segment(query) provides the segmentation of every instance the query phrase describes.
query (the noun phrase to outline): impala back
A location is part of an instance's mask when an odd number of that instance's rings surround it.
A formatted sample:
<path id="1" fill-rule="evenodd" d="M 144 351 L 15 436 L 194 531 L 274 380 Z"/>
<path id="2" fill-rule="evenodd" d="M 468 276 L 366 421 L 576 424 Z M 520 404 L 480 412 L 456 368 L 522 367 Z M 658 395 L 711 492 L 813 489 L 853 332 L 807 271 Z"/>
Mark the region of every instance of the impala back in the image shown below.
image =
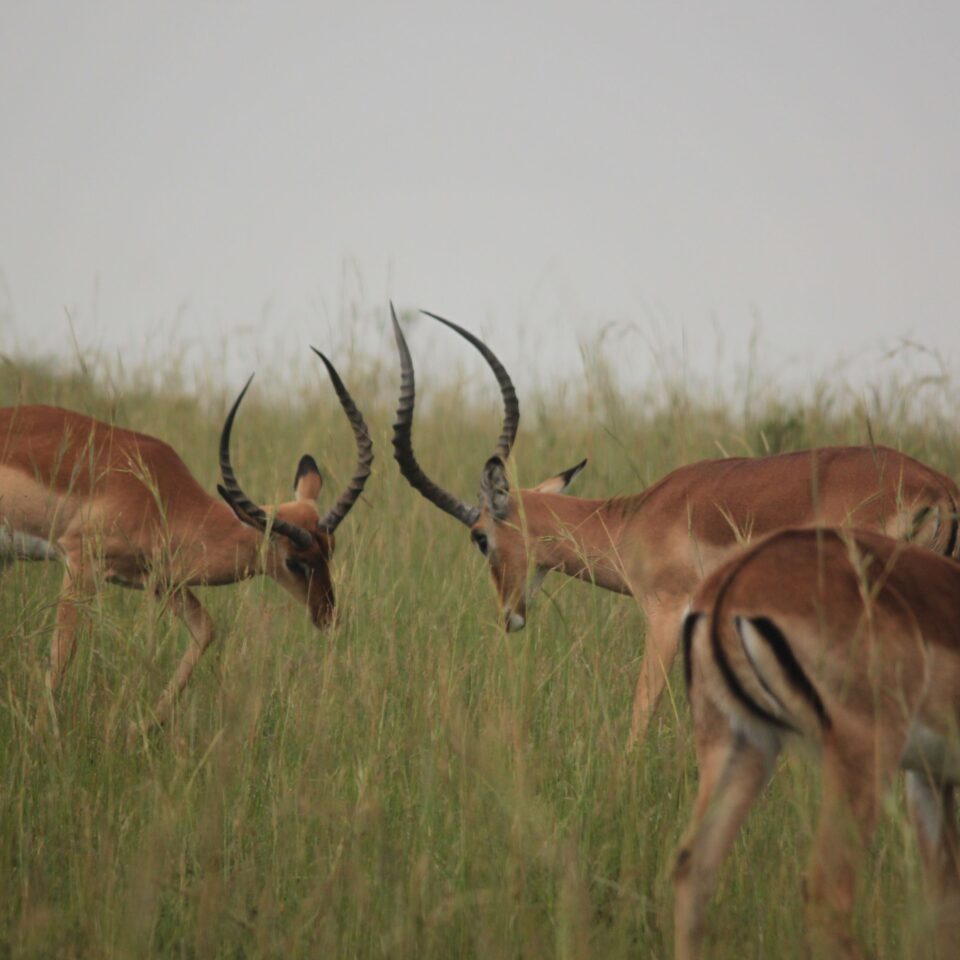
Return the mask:
<path id="1" fill-rule="evenodd" d="M 103 423 L 64 409 L 42 405 L 0 409 L 0 525 L 6 530 L 3 541 L 19 556 L 45 559 L 54 554 L 53 544 L 65 537 L 96 533 L 107 538 L 122 527 L 126 544 L 142 530 L 145 544 L 152 541 L 148 535 L 164 518 L 187 504 L 209 504 L 211 500 L 173 449 L 157 439 Z"/>

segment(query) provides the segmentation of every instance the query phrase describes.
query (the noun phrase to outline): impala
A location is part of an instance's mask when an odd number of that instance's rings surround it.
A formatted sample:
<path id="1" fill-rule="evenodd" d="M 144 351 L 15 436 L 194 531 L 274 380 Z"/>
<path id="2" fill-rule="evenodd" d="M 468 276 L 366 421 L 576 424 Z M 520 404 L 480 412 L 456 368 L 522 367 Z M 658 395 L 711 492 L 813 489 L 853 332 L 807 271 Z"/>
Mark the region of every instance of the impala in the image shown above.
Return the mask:
<path id="1" fill-rule="evenodd" d="M 677 469 L 637 495 L 595 499 L 562 496 L 586 460 L 532 488 L 511 492 L 505 465 L 518 431 L 519 405 L 509 374 L 491 350 L 477 337 L 452 322 L 428 313 L 471 343 L 491 367 L 500 387 L 504 406 L 503 427 L 494 455 L 481 472 L 479 505 L 471 506 L 439 487 L 423 472 L 414 455 L 412 440 L 415 384 L 411 355 L 394 312 L 393 324 L 401 365 L 401 389 L 392 445 L 402 474 L 424 497 L 468 527 L 473 541 L 488 561 L 507 631 L 524 627 L 527 602 L 549 571 L 556 571 L 635 598 L 647 618 L 646 647 L 635 692 L 629 744 L 642 736 L 664 688 L 675 656 L 681 616 L 697 583 L 747 540 L 788 526 L 855 525 L 918 541 L 948 555 L 957 551 L 957 507 L 960 491 L 952 480 L 912 458 L 888 448 L 871 446 L 830 447 L 762 457 L 706 460 Z"/>
<path id="2" fill-rule="evenodd" d="M 960 878 L 954 788 L 960 778 L 960 564 L 926 550 L 868 532 L 806 529 L 777 532 L 715 571 L 699 586 L 683 626 L 685 672 L 693 715 L 700 780 L 694 815 L 680 849 L 675 870 L 675 951 L 680 960 L 699 956 L 707 904 L 720 865 L 750 808 L 770 776 L 782 745 L 802 739 L 817 745 L 822 769 L 822 806 L 806 887 L 808 920 L 815 955 L 860 956 L 851 930 L 856 868 L 874 830 L 884 794 L 900 768 L 907 770 L 907 796 L 936 913 L 938 947 L 943 958 L 960 956 Z"/>
<path id="3" fill-rule="evenodd" d="M 323 483 L 315 460 L 306 454 L 296 469 L 294 501 L 264 508 L 253 502 L 239 486 L 230 461 L 230 435 L 237 411 L 250 384 L 249 380 L 228 413 L 220 438 L 221 502 L 203 489 L 174 449 L 161 440 L 101 422 L 75 412 L 48 406 L 23 406 L 0 410 L 0 555 L 6 559 L 58 559 L 66 566 L 47 674 L 48 690 L 55 692 L 73 655 L 78 619 L 103 580 L 153 591 L 186 626 L 192 641 L 155 708 L 154 720 L 162 725 L 214 634 L 212 620 L 190 587 L 227 584 L 264 573 L 307 606 L 312 622 L 320 629 L 331 620 L 335 601 L 330 569 L 335 530 L 361 494 L 372 463 L 372 445 L 361 414 L 331 363 L 317 350 L 354 433 L 358 456 L 354 477 L 336 502 L 321 518 L 315 503 Z"/>

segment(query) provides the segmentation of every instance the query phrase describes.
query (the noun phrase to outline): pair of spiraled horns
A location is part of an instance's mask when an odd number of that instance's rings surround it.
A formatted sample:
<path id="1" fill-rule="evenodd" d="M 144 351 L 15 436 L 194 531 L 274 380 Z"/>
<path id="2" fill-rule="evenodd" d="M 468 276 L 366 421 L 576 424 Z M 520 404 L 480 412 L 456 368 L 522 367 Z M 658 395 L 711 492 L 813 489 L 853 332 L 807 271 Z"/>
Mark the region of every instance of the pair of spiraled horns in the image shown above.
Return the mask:
<path id="1" fill-rule="evenodd" d="M 391 302 L 391 315 L 401 366 L 401 387 L 393 438 L 394 453 L 403 477 L 428 500 L 469 527 L 477 521 L 481 511 L 475 506 L 470 506 L 433 482 L 424 472 L 415 458 L 412 443 L 412 425 L 415 402 L 415 380 L 411 355 Z M 357 465 L 353 478 L 335 504 L 319 522 L 319 527 L 329 533 L 333 532 L 362 493 L 373 459 L 371 439 L 363 418 L 332 364 L 321 352 L 311 347 L 325 365 L 339 400 L 354 432 L 358 453 Z M 454 323 L 428 311 L 421 312 L 449 327 L 473 345 L 485 359 L 496 377 L 504 403 L 504 418 L 494 454 L 502 460 L 509 458 L 519 424 L 519 405 L 515 389 L 504 366 L 488 347 L 474 335 Z M 220 441 L 220 464 L 223 483 L 221 493 L 259 529 L 265 532 L 270 521 L 265 511 L 242 491 L 231 464 L 229 451 L 231 430 L 238 409 L 252 380 L 252 375 L 227 414 Z M 313 541 L 312 534 L 295 524 L 273 517 L 271 531 L 287 538 L 301 550 L 309 549 Z"/>
<path id="2" fill-rule="evenodd" d="M 394 456 L 405 479 L 429 501 L 469 527 L 475 524 L 480 514 L 479 508 L 468 504 L 441 488 L 426 475 L 415 458 L 412 445 L 412 424 L 415 401 L 415 381 L 411 356 L 391 302 L 391 317 L 401 365 L 401 388 L 393 436 Z M 519 423 L 519 405 L 514 387 L 506 370 L 490 349 L 474 335 L 452 322 L 427 311 L 420 312 L 444 324 L 476 347 L 491 368 L 499 384 L 504 406 L 504 418 L 495 453 L 502 461 L 507 459 L 513 446 Z"/>
<path id="3" fill-rule="evenodd" d="M 331 535 L 361 495 L 373 461 L 372 444 L 364 419 L 335 369 L 326 356 L 315 348 L 311 348 L 325 365 L 338 398 L 354 433 L 358 454 L 357 465 L 351 481 L 333 506 L 318 523 L 319 528 Z M 236 413 L 252 380 L 251 376 L 229 411 L 222 432 L 220 442 L 220 465 L 223 482 L 221 493 L 236 508 L 243 512 L 258 529 L 265 532 L 270 521 L 265 511 L 248 497 L 240 487 L 230 461 L 229 449 L 231 432 Z M 272 532 L 287 538 L 300 550 L 309 550 L 314 542 L 312 535 L 301 526 L 274 517 L 271 526 Z"/>

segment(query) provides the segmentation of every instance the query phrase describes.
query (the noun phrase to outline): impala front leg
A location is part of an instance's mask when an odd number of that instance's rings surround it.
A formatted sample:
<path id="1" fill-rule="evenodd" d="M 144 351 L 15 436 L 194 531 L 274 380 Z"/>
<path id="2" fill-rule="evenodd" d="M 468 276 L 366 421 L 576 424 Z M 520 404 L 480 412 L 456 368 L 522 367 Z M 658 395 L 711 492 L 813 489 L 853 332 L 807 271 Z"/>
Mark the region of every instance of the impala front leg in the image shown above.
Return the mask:
<path id="1" fill-rule="evenodd" d="M 687 597 L 671 597 L 653 600 L 646 606 L 647 624 L 644 653 L 635 691 L 627 750 L 632 749 L 645 735 L 652 715 L 668 682 L 669 674 L 679 646 L 679 633 L 682 614 L 687 601 Z"/>
<path id="2" fill-rule="evenodd" d="M 89 602 L 93 592 L 93 586 L 86 568 L 81 562 L 68 563 L 63 581 L 60 601 L 57 608 L 55 632 L 51 643 L 49 668 L 46 677 L 46 685 L 51 694 L 55 693 L 75 652 L 76 632 L 83 609 Z"/>
<path id="3" fill-rule="evenodd" d="M 167 722 L 175 702 L 185 687 L 196 665 L 214 638 L 214 629 L 212 620 L 195 595 L 187 587 L 179 587 L 172 592 L 167 601 L 169 608 L 186 626 L 190 634 L 190 645 L 181 660 L 175 673 L 155 707 L 153 721 L 154 725 L 161 726 Z M 128 732 L 128 743 L 131 747 L 138 737 L 138 725 L 131 723 Z"/>

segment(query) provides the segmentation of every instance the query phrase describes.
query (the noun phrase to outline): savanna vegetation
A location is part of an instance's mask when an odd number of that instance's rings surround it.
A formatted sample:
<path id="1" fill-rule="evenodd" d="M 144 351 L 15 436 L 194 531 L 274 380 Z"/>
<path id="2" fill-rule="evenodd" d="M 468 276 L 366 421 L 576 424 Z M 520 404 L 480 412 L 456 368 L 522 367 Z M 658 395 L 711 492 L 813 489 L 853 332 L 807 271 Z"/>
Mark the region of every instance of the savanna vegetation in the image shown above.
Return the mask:
<path id="1" fill-rule="evenodd" d="M 377 460 L 365 496 L 338 530 L 335 564 L 339 620 L 321 635 L 286 594 L 264 579 L 198 591 L 217 622 L 218 641 L 198 668 L 169 728 L 126 750 L 127 723 L 145 719 L 187 642 L 187 633 L 145 594 L 107 585 L 98 596 L 56 706 L 56 722 L 36 723 L 46 710 L 43 676 L 61 573 L 53 563 L 9 567 L 0 589 L 0 957 L 656 958 L 672 953 L 670 869 L 695 794 L 696 771 L 679 668 L 647 741 L 634 755 L 623 752 L 645 624 L 634 603 L 579 583 L 548 578 L 521 634 L 501 632 L 484 563 L 463 529 L 417 496 L 398 475 L 389 442 L 397 375 L 393 366 L 333 357 L 371 427 Z M 794 399 L 756 376 L 749 390 L 702 389 L 667 376 L 645 388 L 617 383 L 595 350 L 586 349 L 584 381 L 521 396 L 522 421 L 513 466 L 518 483 L 532 484 L 588 455 L 576 492 L 593 496 L 637 491 L 675 466 L 709 456 L 876 439 L 960 477 L 960 439 L 948 386 L 903 381 L 853 393 L 832 379 Z M 785 958 L 803 956 L 801 875 L 816 814 L 816 768 L 795 757 L 785 760 L 724 869 L 711 915 L 711 956 Z M 11 359 L 0 365 L 0 404 L 43 402 L 63 405 L 168 439 L 210 491 L 217 480 L 216 443 L 230 397 L 216 385 L 182 386 L 173 360 L 141 373 L 92 362 L 70 368 Z M 348 478 L 356 457 L 349 430 L 323 372 L 312 368 L 278 388 L 259 382 L 245 402 L 234 432 L 235 464 L 246 489 L 262 502 L 286 499 L 300 453 L 316 454 L 332 497 Z M 857 924 L 862 942 L 880 958 L 924 957 L 931 941 L 918 857 L 900 796 L 893 796 L 862 881 Z M 496 387 L 477 357 L 478 384 L 432 385 L 428 370 L 417 366 L 423 395 L 414 430 L 419 458 L 445 486 L 471 498 L 499 427 Z"/>

